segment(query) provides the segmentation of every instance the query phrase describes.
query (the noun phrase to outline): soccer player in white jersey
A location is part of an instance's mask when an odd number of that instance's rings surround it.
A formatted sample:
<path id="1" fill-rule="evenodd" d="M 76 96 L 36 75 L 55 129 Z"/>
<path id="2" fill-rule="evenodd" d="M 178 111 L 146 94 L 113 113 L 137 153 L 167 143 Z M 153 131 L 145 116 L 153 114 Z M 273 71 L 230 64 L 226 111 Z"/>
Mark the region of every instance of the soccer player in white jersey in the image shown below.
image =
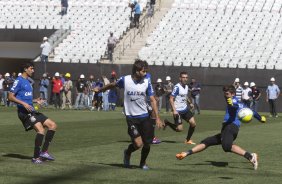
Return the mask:
<path id="1" fill-rule="evenodd" d="M 192 136 L 196 126 L 196 124 L 193 113 L 190 111 L 190 107 L 192 110 L 194 107 L 190 100 L 188 96 L 189 92 L 189 89 L 187 84 L 188 82 L 188 73 L 186 72 L 181 72 L 179 78 L 179 83 L 174 86 L 173 91 L 171 94 L 170 99 L 170 104 L 172 108 L 174 123 L 169 122 L 166 118 L 164 121 L 166 126 L 168 126 L 174 130 L 174 131 L 179 132 L 183 131 L 183 127 L 182 120 L 183 119 L 188 123 L 190 124 L 185 142 L 185 144 L 195 144 L 191 139 Z M 187 104 L 188 102 L 189 106 Z"/>
<path id="2" fill-rule="evenodd" d="M 132 142 L 124 152 L 124 166 L 128 168 L 130 167 L 130 158 L 132 153 L 138 149 L 142 148 L 141 154 L 140 167 L 144 170 L 148 170 L 149 168 L 146 163 L 146 160 L 149 154 L 150 150 L 150 145 L 152 142 L 154 131 L 153 123 L 150 120 L 149 114 L 147 108 L 146 97 L 149 96 L 153 111 L 153 113 L 156 118 L 156 124 L 159 128 L 163 127 L 163 124 L 159 117 L 158 112 L 156 101 L 154 97 L 154 93 L 153 88 L 149 79 L 145 77 L 148 69 L 148 65 L 146 61 L 141 60 L 137 59 L 133 65 L 132 74 L 130 75 L 123 76 L 118 80 L 105 86 L 99 90 L 97 89 L 93 90 L 96 92 L 100 92 L 117 87 L 124 88 L 124 110 L 128 127 L 128 133 L 131 138 Z"/>

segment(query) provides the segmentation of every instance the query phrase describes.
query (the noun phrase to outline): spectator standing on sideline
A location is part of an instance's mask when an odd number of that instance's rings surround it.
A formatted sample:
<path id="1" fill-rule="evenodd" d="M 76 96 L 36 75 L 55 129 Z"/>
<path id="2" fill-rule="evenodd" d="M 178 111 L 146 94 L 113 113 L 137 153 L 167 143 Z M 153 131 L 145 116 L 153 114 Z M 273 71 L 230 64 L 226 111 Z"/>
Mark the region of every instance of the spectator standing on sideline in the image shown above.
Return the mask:
<path id="1" fill-rule="evenodd" d="M 243 89 L 240 84 L 240 79 L 239 78 L 235 78 L 234 85 L 234 86 L 236 90 L 236 95 L 235 95 L 240 103 L 242 100 L 242 93 Z"/>
<path id="2" fill-rule="evenodd" d="M 191 90 L 191 94 L 192 102 L 195 108 L 195 111 L 197 111 L 197 114 L 200 114 L 200 97 L 201 85 L 200 83 L 195 80 L 197 79 L 192 78 L 189 87 Z"/>
<path id="3" fill-rule="evenodd" d="M 72 109 L 72 91 L 71 93 L 73 86 L 73 84 L 71 80 L 70 79 L 71 76 L 70 73 L 66 73 L 65 76 L 65 80 L 63 84 L 62 101 L 62 109 L 65 109 L 67 105 L 70 108 L 68 109 Z"/>
<path id="4" fill-rule="evenodd" d="M 155 98 L 157 102 L 158 108 L 158 113 L 160 113 L 162 106 L 162 97 L 165 91 L 164 90 L 163 84 L 162 83 L 162 79 L 158 78 L 157 81 L 157 85 L 155 87 L 155 92 L 156 90 L 155 94 Z"/>
<path id="5" fill-rule="evenodd" d="M 89 94 L 88 93 L 89 101 L 89 106 L 90 110 L 94 110 L 94 103 L 93 105 L 94 97 L 94 88 L 95 86 L 94 75 L 90 75 L 89 77 L 89 81 L 87 81 L 87 86 Z"/>
<path id="6" fill-rule="evenodd" d="M 113 32 L 110 32 L 110 37 L 109 37 L 107 42 L 108 52 L 108 57 L 111 62 L 113 61 L 113 55 L 114 49 L 118 40 L 117 39 L 114 35 L 113 37 Z"/>
<path id="7" fill-rule="evenodd" d="M 117 89 L 115 88 L 111 89 L 110 88 L 109 95 L 109 99 L 108 97 L 109 105 L 109 110 L 115 111 L 116 104 L 117 100 Z M 113 83 L 117 81 L 117 79 L 116 72 L 114 71 L 112 71 L 110 81 L 110 83 Z"/>
<path id="8" fill-rule="evenodd" d="M 44 73 L 41 79 L 39 84 L 40 86 L 40 95 L 41 99 L 45 100 L 44 101 L 42 105 L 47 106 L 48 106 L 48 101 L 47 103 L 48 98 L 48 94 L 49 78 L 48 80 L 47 75 L 48 74 Z"/>
<path id="9" fill-rule="evenodd" d="M 252 90 L 252 101 L 251 106 L 252 110 L 256 111 L 257 113 L 258 109 L 258 107 L 260 96 L 261 98 L 261 93 L 259 89 L 257 89 L 256 85 L 253 81 L 252 83 L 251 81 L 250 86 Z"/>
<path id="10" fill-rule="evenodd" d="M 100 92 L 96 93 L 95 91 L 94 100 L 95 106 L 98 111 L 100 111 L 102 104 L 102 100 L 103 92 Z M 99 89 L 103 87 L 103 83 L 101 82 L 99 78 L 98 78 L 96 82 L 95 87 L 97 89 Z"/>
<path id="11" fill-rule="evenodd" d="M 269 85 L 268 86 L 266 91 L 267 95 L 266 96 L 266 100 L 269 104 L 270 110 L 270 117 L 278 117 L 278 115 L 276 109 L 276 102 L 280 94 L 280 90 L 278 86 L 278 85 L 275 84 L 275 79 L 273 76 L 270 80 L 271 84 Z"/>
<path id="12" fill-rule="evenodd" d="M 107 91 L 103 92 L 103 110 L 105 111 L 109 111 L 109 100 L 108 102 L 109 94 L 109 90 L 105 90 Z M 104 86 L 109 84 L 110 82 L 106 76 L 102 76 L 102 78 Z"/>
<path id="13" fill-rule="evenodd" d="M 138 30 L 139 26 L 139 21 L 141 13 L 141 7 L 139 3 L 138 4 L 137 0 L 135 0 L 134 3 L 134 10 L 133 8 L 134 14 L 134 25 Z"/>
<path id="14" fill-rule="evenodd" d="M 0 106 L 3 100 L 3 92 L 4 94 L 3 88 L 3 84 L 4 80 L 2 76 L 2 74 L 0 74 Z"/>
<path id="15" fill-rule="evenodd" d="M 42 48 L 41 57 L 41 62 L 44 63 L 44 73 L 46 73 L 46 63 L 48 62 L 48 58 L 51 51 L 51 46 L 49 42 L 48 43 L 48 38 L 46 37 L 43 38 L 43 42 L 40 46 L 41 50 Z"/>
<path id="16" fill-rule="evenodd" d="M 169 103 L 170 96 L 172 92 L 174 85 L 171 81 L 171 77 L 170 76 L 166 76 L 166 79 L 167 83 L 168 84 L 164 85 L 165 95 L 166 111 L 167 112 L 169 112 L 170 108 L 170 101 Z"/>
<path id="17" fill-rule="evenodd" d="M 3 98 L 4 104 L 6 107 L 10 106 L 10 101 L 8 99 L 8 92 L 9 92 L 11 87 L 13 84 L 12 79 L 11 81 L 10 74 L 8 73 L 6 73 L 5 76 L 3 83 Z"/>
<path id="18" fill-rule="evenodd" d="M 78 80 L 76 84 L 76 95 L 77 93 L 75 104 L 75 108 L 78 109 L 83 107 L 85 102 L 84 103 L 85 96 L 84 98 L 84 93 L 86 89 L 87 85 L 86 83 L 84 74 L 81 74 L 79 79 Z"/>
<path id="19" fill-rule="evenodd" d="M 52 81 L 53 85 L 53 89 L 52 89 L 54 101 L 54 105 L 56 109 L 59 108 L 61 108 L 61 92 L 63 89 L 63 84 L 61 78 L 60 80 L 60 75 L 57 71 L 55 74 L 55 77 Z"/>
<path id="20" fill-rule="evenodd" d="M 252 91 L 250 87 L 249 89 L 249 84 L 250 83 L 246 82 L 245 81 L 242 93 L 242 103 L 246 106 L 250 108 L 252 97 Z"/>
<path id="21" fill-rule="evenodd" d="M 61 15 L 63 16 L 67 14 L 68 4 L 68 0 L 61 0 Z"/>

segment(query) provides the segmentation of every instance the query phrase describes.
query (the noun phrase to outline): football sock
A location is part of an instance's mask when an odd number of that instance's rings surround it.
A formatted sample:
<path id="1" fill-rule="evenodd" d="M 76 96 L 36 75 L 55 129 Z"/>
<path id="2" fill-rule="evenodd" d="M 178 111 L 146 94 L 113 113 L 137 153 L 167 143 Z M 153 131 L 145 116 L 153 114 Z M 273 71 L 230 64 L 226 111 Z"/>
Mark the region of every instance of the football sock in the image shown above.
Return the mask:
<path id="1" fill-rule="evenodd" d="M 133 145 L 135 144 L 130 144 L 127 149 L 126 153 L 127 155 L 131 155 L 131 153 L 137 150 L 135 146 Z"/>
<path id="2" fill-rule="evenodd" d="M 141 155 L 140 166 L 144 166 L 142 165 L 146 164 L 146 160 L 149 154 L 150 150 L 150 146 L 148 144 L 147 146 L 143 146 L 142 150 L 141 151 Z"/>
<path id="3" fill-rule="evenodd" d="M 42 152 L 46 152 L 48 149 L 49 145 L 51 142 L 54 136 L 55 132 L 54 130 L 48 130 L 45 137 L 45 141 L 43 145 Z"/>
<path id="4" fill-rule="evenodd" d="M 249 160 L 253 159 L 252 158 L 252 157 L 251 153 L 247 152 L 244 154 L 244 157 Z"/>
<path id="5" fill-rule="evenodd" d="M 186 139 L 188 142 L 190 140 L 192 136 L 195 129 L 195 127 L 191 127 L 191 125 L 188 130 L 188 133 Z"/>
<path id="6" fill-rule="evenodd" d="M 191 150 L 189 150 L 185 153 L 187 153 L 187 156 L 193 154 L 193 151 Z"/>
<path id="7" fill-rule="evenodd" d="M 168 121 L 165 121 L 165 125 L 169 126 L 172 130 L 177 131 L 177 125 L 175 125 L 175 124 Z"/>
<path id="8" fill-rule="evenodd" d="M 44 135 L 42 134 L 37 133 L 35 139 L 34 155 L 34 158 L 39 158 L 40 154 L 40 149 L 43 141 Z"/>

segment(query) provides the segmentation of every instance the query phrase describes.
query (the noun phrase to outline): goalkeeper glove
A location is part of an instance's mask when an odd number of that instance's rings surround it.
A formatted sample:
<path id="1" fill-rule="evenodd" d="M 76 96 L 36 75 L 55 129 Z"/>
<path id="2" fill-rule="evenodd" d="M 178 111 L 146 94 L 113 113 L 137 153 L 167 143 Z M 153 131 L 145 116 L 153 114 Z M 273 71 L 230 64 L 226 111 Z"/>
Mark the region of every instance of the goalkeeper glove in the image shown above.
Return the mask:
<path id="1" fill-rule="evenodd" d="M 233 103 L 232 98 L 227 98 L 227 104 L 231 106 L 233 106 Z"/>

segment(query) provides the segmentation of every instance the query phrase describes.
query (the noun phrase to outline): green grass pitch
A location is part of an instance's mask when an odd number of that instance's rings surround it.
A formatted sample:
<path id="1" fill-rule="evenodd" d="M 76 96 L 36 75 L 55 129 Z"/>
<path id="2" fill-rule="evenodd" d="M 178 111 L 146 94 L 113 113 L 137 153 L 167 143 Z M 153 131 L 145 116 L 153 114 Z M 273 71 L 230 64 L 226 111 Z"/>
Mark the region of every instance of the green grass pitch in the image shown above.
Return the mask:
<path id="1" fill-rule="evenodd" d="M 127 128 L 124 117 L 120 109 L 114 112 L 66 111 L 40 110 L 58 124 L 58 130 L 49 150 L 57 160 L 53 162 L 46 162 L 42 165 L 33 165 L 30 160 L 33 153 L 34 131 L 25 132 L 18 118 L 14 108 L 0 108 L 1 125 L 0 132 L 0 184 L 81 184 L 106 183 L 123 184 L 127 183 L 138 184 L 178 184 L 191 183 L 195 184 L 220 183 L 244 184 L 248 183 L 263 184 L 281 183 L 282 175 L 282 118 L 267 118 L 267 123 L 263 124 L 253 120 L 250 124 L 242 124 L 236 143 L 250 152 L 257 152 L 259 156 L 259 167 L 257 171 L 253 170 L 251 164 L 244 158 L 231 153 L 225 153 L 220 146 L 211 147 L 201 153 L 190 156 L 178 162 L 175 157 L 176 152 L 186 151 L 192 147 L 184 144 L 188 126 L 185 122 L 185 132 L 177 133 L 168 128 L 164 131 L 156 129 L 156 134 L 163 142 L 158 145 L 152 145 L 151 152 L 148 158 L 147 162 L 151 169 L 147 172 L 137 168 L 129 169 L 123 168 L 122 162 L 123 152 L 129 143 L 130 138 L 127 134 Z M 219 132 L 224 112 L 220 111 L 202 111 L 202 115 L 196 115 L 197 127 L 192 139 L 198 143 L 204 138 Z M 140 150 L 132 154 L 131 164 L 138 167 L 140 156 Z M 172 119 L 170 115 L 162 113 L 160 117 Z"/>

